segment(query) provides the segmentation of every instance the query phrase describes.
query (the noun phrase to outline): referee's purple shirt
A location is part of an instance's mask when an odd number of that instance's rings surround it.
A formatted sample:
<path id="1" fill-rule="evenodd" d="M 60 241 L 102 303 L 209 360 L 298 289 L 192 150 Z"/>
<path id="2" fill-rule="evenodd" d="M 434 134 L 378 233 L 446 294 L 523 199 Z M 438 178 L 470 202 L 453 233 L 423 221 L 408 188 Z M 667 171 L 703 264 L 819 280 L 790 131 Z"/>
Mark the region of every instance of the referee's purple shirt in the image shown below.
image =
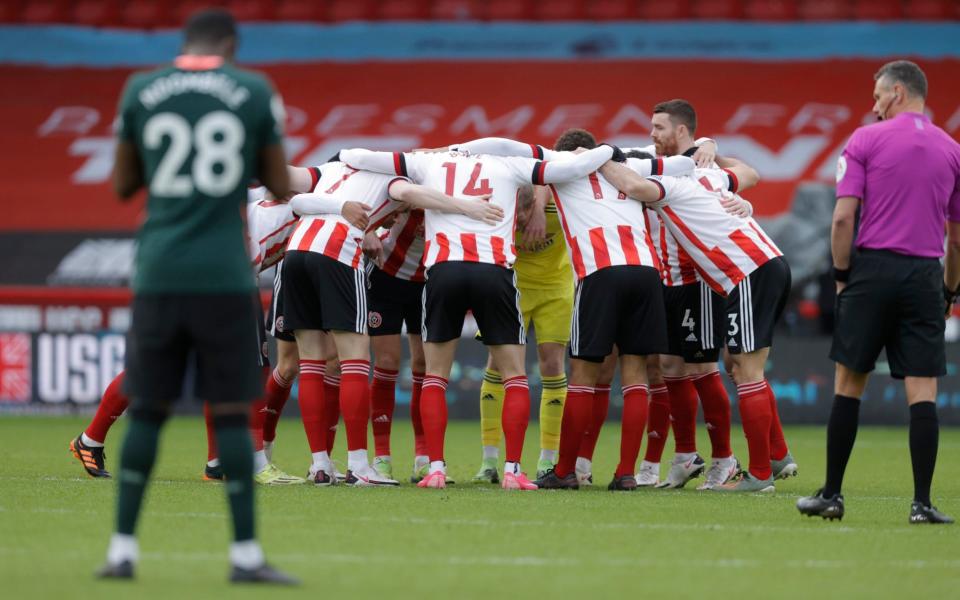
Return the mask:
<path id="1" fill-rule="evenodd" d="M 916 113 L 902 113 L 894 118 L 859 128 L 854 132 L 839 160 L 837 172 L 837 197 L 857 197 L 862 201 L 859 230 L 856 241 L 857 248 L 882 249 L 910 256 L 939 258 L 944 255 L 945 220 L 960 222 L 960 145 L 925 115 Z"/>

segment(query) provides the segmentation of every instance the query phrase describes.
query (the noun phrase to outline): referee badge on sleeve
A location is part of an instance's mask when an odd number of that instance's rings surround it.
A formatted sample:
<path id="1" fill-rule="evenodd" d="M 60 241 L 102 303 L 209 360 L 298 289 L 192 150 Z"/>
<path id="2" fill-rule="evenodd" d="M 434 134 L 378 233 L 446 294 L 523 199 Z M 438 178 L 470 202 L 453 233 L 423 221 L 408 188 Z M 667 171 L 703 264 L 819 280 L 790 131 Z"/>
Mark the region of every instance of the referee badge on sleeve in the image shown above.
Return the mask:
<path id="1" fill-rule="evenodd" d="M 847 169 L 847 162 L 845 156 L 841 155 L 838 160 L 836 174 L 836 182 L 840 183 L 844 177 Z"/>

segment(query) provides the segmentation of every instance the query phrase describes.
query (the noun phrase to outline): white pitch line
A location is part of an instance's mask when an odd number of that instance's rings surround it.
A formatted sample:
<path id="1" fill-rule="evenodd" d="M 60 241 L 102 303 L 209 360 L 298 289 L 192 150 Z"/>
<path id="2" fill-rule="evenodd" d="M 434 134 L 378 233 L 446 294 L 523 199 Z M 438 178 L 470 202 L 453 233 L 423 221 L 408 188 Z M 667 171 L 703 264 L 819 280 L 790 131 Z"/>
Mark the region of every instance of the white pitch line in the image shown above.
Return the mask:
<path id="1" fill-rule="evenodd" d="M 369 564 L 374 563 L 407 566 L 451 566 L 455 567 L 494 566 L 519 568 L 536 567 L 554 567 L 659 568 L 676 567 L 676 559 L 607 557 L 599 556 L 589 559 L 554 556 L 443 555 L 421 556 L 398 554 L 283 553 L 271 554 L 271 559 L 280 563 L 305 563 L 321 567 L 324 563 Z M 726 558 L 722 559 L 684 559 L 682 564 L 694 568 L 743 569 L 780 567 L 806 569 L 845 569 L 869 567 L 897 568 L 915 570 L 960 568 L 960 560 L 870 560 L 848 559 L 835 560 L 807 559 L 770 560 L 750 558 Z M 227 552 L 145 552 L 141 555 L 145 561 L 168 562 L 227 562 Z M 68 550 L 59 552 L 44 552 L 48 558 L 89 559 L 89 552 Z M 31 555 L 36 552 L 17 547 L 0 547 L 0 555 Z"/>

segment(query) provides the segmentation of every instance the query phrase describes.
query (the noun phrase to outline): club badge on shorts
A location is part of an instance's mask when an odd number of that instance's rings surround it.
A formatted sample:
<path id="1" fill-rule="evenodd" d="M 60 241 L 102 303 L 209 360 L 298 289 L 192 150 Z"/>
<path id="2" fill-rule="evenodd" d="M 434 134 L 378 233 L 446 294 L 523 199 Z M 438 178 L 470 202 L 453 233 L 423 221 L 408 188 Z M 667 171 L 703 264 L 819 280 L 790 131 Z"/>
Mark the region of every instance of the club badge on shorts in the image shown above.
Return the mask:
<path id="1" fill-rule="evenodd" d="M 382 323 L 382 317 L 380 313 L 371 310 L 368 314 L 368 326 L 371 328 L 378 328 Z"/>

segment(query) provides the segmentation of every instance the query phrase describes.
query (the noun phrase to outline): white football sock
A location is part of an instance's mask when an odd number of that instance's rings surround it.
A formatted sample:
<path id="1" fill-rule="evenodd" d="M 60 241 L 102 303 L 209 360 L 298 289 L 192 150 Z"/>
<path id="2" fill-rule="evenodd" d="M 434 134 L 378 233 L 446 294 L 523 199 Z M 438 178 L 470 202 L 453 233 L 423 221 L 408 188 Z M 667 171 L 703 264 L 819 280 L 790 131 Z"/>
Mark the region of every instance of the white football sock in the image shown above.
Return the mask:
<path id="1" fill-rule="evenodd" d="M 117 565 L 125 561 L 136 563 L 139 558 L 139 551 L 137 539 L 132 535 L 114 533 L 111 537 L 107 553 L 107 562 L 112 565 Z"/>
<path id="2" fill-rule="evenodd" d="M 584 473 L 591 473 L 592 467 L 592 461 L 583 457 L 579 457 L 576 459 L 576 463 L 575 467 L 576 471 Z"/>
<path id="3" fill-rule="evenodd" d="M 241 542 L 235 542 L 230 545 L 229 552 L 230 561 L 232 565 L 245 569 L 255 569 L 261 567 L 265 561 L 264 554 L 260 545 L 256 540 L 248 540 Z"/>
<path id="4" fill-rule="evenodd" d="M 438 471 L 442 472 L 446 475 L 446 467 L 444 461 L 431 461 L 429 471 L 431 473 Z"/>
<path id="5" fill-rule="evenodd" d="M 675 453 L 674 463 L 681 463 L 686 462 L 692 459 L 696 456 L 695 452 L 691 453 Z"/>
<path id="6" fill-rule="evenodd" d="M 489 459 L 498 460 L 499 456 L 499 446 L 488 446 L 484 445 L 483 448 L 483 459 Z"/>
<path id="7" fill-rule="evenodd" d="M 313 472 L 320 470 L 326 471 L 332 467 L 330 457 L 326 451 L 312 453 L 312 464 L 310 470 Z M 333 475 L 333 472 L 328 472 L 328 475 Z"/>
<path id="8" fill-rule="evenodd" d="M 504 470 L 504 474 L 509 473 L 516 475 L 520 473 L 520 463 L 516 462 L 505 462 Z"/>
<path id="9" fill-rule="evenodd" d="M 557 451 L 555 450 L 541 449 L 540 453 L 539 460 L 544 461 L 556 462 L 557 458 Z"/>
<path id="10" fill-rule="evenodd" d="M 213 458 L 207 462 L 207 466 L 211 468 L 215 468 L 221 465 L 220 464 L 219 458 Z"/>
<path id="11" fill-rule="evenodd" d="M 254 460 L 254 473 L 259 473 L 266 469 L 269 466 L 264 449 L 259 451 L 255 451 L 253 456 Z"/>
<path id="12" fill-rule="evenodd" d="M 102 447 L 104 446 L 104 442 L 99 442 L 87 436 L 85 432 L 81 434 L 81 442 L 86 446 L 94 448 Z"/>
<path id="13" fill-rule="evenodd" d="M 368 457 L 366 449 L 348 451 L 348 469 L 351 471 L 357 471 L 369 465 Z"/>
<path id="14" fill-rule="evenodd" d="M 425 464 L 429 464 L 430 462 L 429 457 L 424 455 L 415 455 L 415 467 L 419 467 Z"/>

